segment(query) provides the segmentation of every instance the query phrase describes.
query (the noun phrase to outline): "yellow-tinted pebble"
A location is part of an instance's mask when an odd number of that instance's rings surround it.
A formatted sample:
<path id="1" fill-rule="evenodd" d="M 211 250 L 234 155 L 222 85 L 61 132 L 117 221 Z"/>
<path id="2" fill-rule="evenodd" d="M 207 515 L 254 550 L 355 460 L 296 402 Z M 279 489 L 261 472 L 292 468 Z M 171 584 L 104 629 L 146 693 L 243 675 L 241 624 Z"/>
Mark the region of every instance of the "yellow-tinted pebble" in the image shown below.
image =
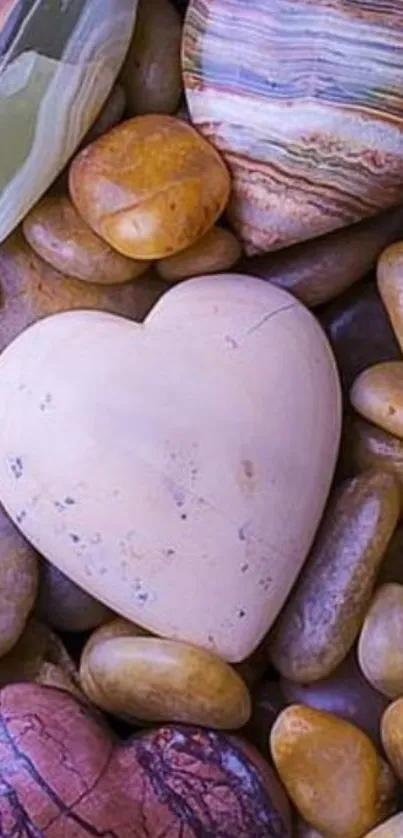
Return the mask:
<path id="1" fill-rule="evenodd" d="M 384 304 L 386 308 L 396 336 L 403 352 L 403 241 L 399 241 L 391 245 L 385 249 L 378 260 L 377 271 L 377 279 L 378 289 Z"/>
<path id="2" fill-rule="evenodd" d="M 225 271 L 230 269 L 239 259 L 241 255 L 241 247 L 234 234 L 223 228 L 215 226 L 200 239 L 196 243 L 177 254 L 158 261 L 155 266 L 162 279 L 168 282 L 175 282 L 200 275 Z"/>
<path id="3" fill-rule="evenodd" d="M 396 784 L 391 771 L 378 754 L 367 736 L 356 727 L 327 713 L 299 705 L 294 705 L 285 709 L 278 717 L 271 731 L 270 743 L 273 760 L 288 793 L 303 818 L 317 830 L 332 838 L 359 838 L 380 821 L 393 807 Z"/>
<path id="4" fill-rule="evenodd" d="M 366 616 L 359 639 L 358 650 L 359 663 L 364 675 L 375 688 L 390 698 L 395 698 L 403 695 L 403 586 L 395 583 L 383 584 L 376 592 Z"/>
<path id="5" fill-rule="evenodd" d="M 403 782 L 403 698 L 399 698 L 386 709 L 383 716 L 381 724 L 381 734 L 383 746 L 388 760 L 400 781 Z"/>
<path id="6" fill-rule="evenodd" d="M 84 649 L 80 666 L 80 680 L 86 695 L 101 708 L 126 719 L 139 719 L 152 722 L 167 721 L 204 725 L 220 729 L 234 729 L 242 727 L 250 718 L 251 706 L 249 692 L 242 678 L 226 663 L 211 653 L 200 648 L 183 643 L 154 637 L 138 636 L 138 627 L 132 627 L 131 635 L 126 634 L 128 624 L 113 628 L 105 626 L 92 638 Z"/>
<path id="7" fill-rule="evenodd" d="M 354 383 L 350 393 L 351 402 L 356 411 L 366 419 L 390 433 L 403 439 L 403 362 L 393 361 L 375 365 L 361 373 Z"/>

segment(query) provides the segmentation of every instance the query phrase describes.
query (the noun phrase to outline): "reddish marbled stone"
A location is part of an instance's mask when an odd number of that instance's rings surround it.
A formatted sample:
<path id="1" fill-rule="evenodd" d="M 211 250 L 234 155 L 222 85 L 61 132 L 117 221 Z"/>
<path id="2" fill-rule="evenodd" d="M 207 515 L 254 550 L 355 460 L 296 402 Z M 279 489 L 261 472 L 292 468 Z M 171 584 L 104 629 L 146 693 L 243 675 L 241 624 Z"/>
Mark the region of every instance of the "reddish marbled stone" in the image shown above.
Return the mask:
<path id="1" fill-rule="evenodd" d="M 239 740 L 206 729 L 167 726 L 137 735 L 123 744 L 116 742 L 85 707 L 63 692 L 31 684 L 19 684 L 6 686 L 0 693 L 0 835 L 9 838 L 86 838 L 216 838 L 291 838 L 288 803 L 271 769 L 252 748 Z"/>

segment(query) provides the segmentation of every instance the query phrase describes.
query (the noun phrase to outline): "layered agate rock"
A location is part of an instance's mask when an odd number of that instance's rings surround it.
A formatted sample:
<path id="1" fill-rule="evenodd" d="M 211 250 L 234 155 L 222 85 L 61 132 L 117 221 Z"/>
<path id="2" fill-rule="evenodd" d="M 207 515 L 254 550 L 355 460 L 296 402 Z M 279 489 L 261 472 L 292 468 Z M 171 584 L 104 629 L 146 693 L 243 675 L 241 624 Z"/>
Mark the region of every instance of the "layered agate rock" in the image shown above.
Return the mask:
<path id="1" fill-rule="evenodd" d="M 97 116 L 119 70 L 129 43 L 135 19 L 138 0 L 29 0 L 0 0 L 0 241 L 4 239 L 47 188 L 70 157 Z"/>
<path id="2" fill-rule="evenodd" d="M 191 0 L 185 26 L 183 65 L 188 103 L 193 124 L 223 153 L 234 177 L 233 196 L 229 211 L 230 219 L 248 254 L 273 250 L 326 233 L 371 215 L 403 199 L 403 4 L 398 0 L 298 0 Z"/>

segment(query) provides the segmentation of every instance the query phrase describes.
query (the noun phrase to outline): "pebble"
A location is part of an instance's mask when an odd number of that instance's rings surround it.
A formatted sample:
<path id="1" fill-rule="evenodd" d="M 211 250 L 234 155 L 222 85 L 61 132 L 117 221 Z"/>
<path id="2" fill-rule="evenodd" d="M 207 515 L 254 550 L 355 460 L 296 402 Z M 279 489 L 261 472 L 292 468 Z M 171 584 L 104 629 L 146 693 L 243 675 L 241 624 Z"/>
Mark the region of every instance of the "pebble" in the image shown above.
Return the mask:
<path id="1" fill-rule="evenodd" d="M 180 16 L 170 0 L 140 0 L 136 25 L 133 38 L 121 74 L 120 79 L 126 94 L 128 115 L 133 116 L 137 114 L 162 113 L 173 114 L 178 107 L 182 91 L 182 82 L 180 57 L 182 28 Z"/>
<path id="2" fill-rule="evenodd" d="M 61 639 L 44 624 L 31 617 L 28 621 L 23 632 L 12 650 L 0 659 L 0 688 L 10 683 L 16 683 L 26 681 L 38 683 L 65 689 L 83 700 L 84 696 L 80 688 L 77 670 Z"/>
<path id="3" fill-rule="evenodd" d="M 386 431 L 403 439 L 403 362 L 395 361 L 374 365 L 361 373 L 353 384 L 350 395 L 352 407 L 364 418 Z"/>
<path id="4" fill-rule="evenodd" d="M 355 417 L 345 423 L 342 444 L 342 456 L 346 463 L 346 467 L 354 472 L 363 472 L 369 469 L 378 469 L 393 475 L 399 484 L 402 504 L 403 504 L 403 441 L 359 417 Z"/>
<path id="5" fill-rule="evenodd" d="M 382 558 L 398 520 L 399 512 L 399 494 L 396 481 L 391 475 L 378 471 L 368 471 L 346 482 L 332 496 L 318 532 L 316 540 L 299 579 L 274 629 L 267 640 L 271 661 L 283 676 L 295 681 L 310 682 L 324 678 L 336 669 L 352 647 L 362 623 Z"/>
<path id="6" fill-rule="evenodd" d="M 82 144 L 84 146 L 93 141 L 119 123 L 124 114 L 126 106 L 126 95 L 122 84 L 116 83 L 113 87 L 111 92 L 102 109 L 97 119 L 86 136 Z"/>
<path id="7" fill-rule="evenodd" d="M 365 281 L 359 283 L 322 310 L 319 320 L 326 331 L 337 361 L 344 392 L 347 396 L 354 381 L 361 372 L 367 368 L 381 362 L 402 359 L 402 355 L 391 326 L 389 318 L 374 281 Z"/>
<path id="8" fill-rule="evenodd" d="M 37 835 L 48 833 L 49 838 L 64 836 L 103 836 L 147 838 L 201 838 L 208 835 L 231 838 L 291 838 L 290 808 L 283 790 L 272 768 L 251 746 L 234 737 L 201 728 L 169 725 L 137 734 L 121 743 L 108 732 L 105 723 L 95 718 L 91 711 L 66 693 L 33 684 L 16 684 L 5 687 L 0 694 L 0 776 L 7 776 L 7 793 L 0 795 L 0 823 L 7 825 L 9 834 L 21 835 L 21 806 L 27 826 L 34 824 Z"/>
<path id="9" fill-rule="evenodd" d="M 366 616 L 360 635 L 358 647 L 358 654 L 360 666 L 366 678 L 375 688 L 390 698 L 395 698 L 403 695 L 403 586 L 395 583 L 383 584 L 376 591 Z"/>
<path id="10" fill-rule="evenodd" d="M 375 266 L 377 258 L 389 243 L 395 241 L 403 231 L 403 206 L 398 207 L 349 227 L 344 227 L 329 234 L 300 243 L 273 253 L 268 253 L 245 260 L 244 267 L 247 273 L 261 277 L 290 292 L 311 308 L 325 303 L 337 297 L 363 277 Z"/>
<path id="11" fill-rule="evenodd" d="M 400 782 L 403 782 L 403 698 L 399 698 L 390 704 L 385 712 L 382 720 L 381 729 L 382 740 L 385 753 L 389 762 Z"/>
<path id="12" fill-rule="evenodd" d="M 67 195 L 48 195 L 41 200 L 24 219 L 22 228 L 25 239 L 32 248 L 44 261 L 63 274 L 87 282 L 111 285 L 128 282 L 144 274 L 151 263 L 130 259 L 113 250 L 109 245 L 93 232 L 83 220 Z"/>
<path id="13" fill-rule="evenodd" d="M 230 181 L 228 170 L 215 149 L 190 126 L 183 121 L 167 115 L 146 115 L 129 119 L 111 130 L 78 154 L 70 165 L 69 180 L 70 195 L 80 214 L 97 234 L 123 255 L 136 259 L 160 259 L 184 249 L 195 242 L 207 232 L 224 210 L 229 197 Z"/>
<path id="14" fill-rule="evenodd" d="M 135 631 L 133 636 L 115 636 L 95 642 L 92 638 L 90 648 L 84 648 L 80 666 L 80 680 L 85 693 L 97 705 L 115 715 L 128 719 L 133 718 L 151 722 L 167 721 L 209 726 L 213 728 L 232 730 L 242 727 L 248 721 L 251 711 L 250 697 L 245 683 L 230 666 L 212 653 L 184 643 L 152 637 L 139 637 Z"/>
<path id="15" fill-rule="evenodd" d="M 388 699 L 373 687 L 363 676 L 357 663 L 355 654 L 351 653 L 337 668 L 331 675 L 311 684 L 298 683 L 285 679 L 280 679 L 281 690 L 287 704 L 301 704 L 330 713 L 355 725 L 366 733 L 378 749 L 381 745 L 380 734 L 380 724 L 382 715 L 389 703 Z"/>
<path id="16" fill-rule="evenodd" d="M 138 281 L 115 286 L 105 286 L 87 283 L 62 275 L 38 257 L 25 241 L 19 230 L 0 245 L 0 290 L 2 306 L 0 337 L 0 352 L 18 335 L 34 322 L 54 313 L 74 309 L 96 309 L 106 311 L 141 321 L 166 289 L 166 284 L 158 277 L 145 277 Z"/>
<path id="17" fill-rule="evenodd" d="M 360 838 L 368 830 L 390 813 L 396 791 L 395 780 L 389 768 L 378 755 L 372 743 L 364 733 L 353 725 L 330 714 L 300 705 L 294 705 L 284 710 L 277 719 L 271 731 L 270 742 L 273 759 L 281 779 L 291 799 L 304 819 L 316 829 L 333 838 Z"/>
<path id="18" fill-rule="evenodd" d="M 403 241 L 399 241 L 384 250 L 378 261 L 377 270 L 377 278 L 378 288 L 383 301 L 386 308 L 396 337 L 401 349 L 403 349 Z"/>
<path id="19" fill-rule="evenodd" d="M 83 632 L 93 629 L 112 619 L 113 613 L 104 605 L 78 586 L 55 566 L 43 559 L 40 564 L 40 581 L 36 608 L 36 612 L 40 618 L 53 628 L 63 632 Z"/>
<path id="20" fill-rule="evenodd" d="M 399 812 L 398 814 L 390 818 L 382 824 L 363 837 L 365 838 L 400 838 L 403 834 L 403 813 Z"/>
<path id="21" fill-rule="evenodd" d="M 34 604 L 38 586 L 38 557 L 36 552 L 20 533 L 0 506 L 0 658 L 11 650 L 24 630 L 25 624 Z"/>
<path id="22" fill-rule="evenodd" d="M 217 273 L 228 270 L 237 263 L 241 255 L 241 247 L 233 233 L 226 229 L 214 226 L 200 239 L 196 243 L 177 254 L 156 262 L 155 267 L 162 279 L 170 283 L 201 275 Z"/>

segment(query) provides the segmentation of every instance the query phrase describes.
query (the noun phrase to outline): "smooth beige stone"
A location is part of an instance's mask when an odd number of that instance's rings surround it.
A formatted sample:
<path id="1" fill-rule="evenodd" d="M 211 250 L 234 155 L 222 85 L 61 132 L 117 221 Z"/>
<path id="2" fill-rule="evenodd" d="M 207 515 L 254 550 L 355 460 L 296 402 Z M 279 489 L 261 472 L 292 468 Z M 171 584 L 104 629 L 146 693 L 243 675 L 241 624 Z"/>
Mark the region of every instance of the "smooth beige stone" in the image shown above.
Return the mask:
<path id="1" fill-rule="evenodd" d="M 160 276 L 167 282 L 175 282 L 199 275 L 229 270 L 239 259 L 241 255 L 241 247 L 234 234 L 223 228 L 215 226 L 193 245 L 177 254 L 156 262 L 155 267 Z"/>
<path id="2" fill-rule="evenodd" d="M 30 247 L 47 263 L 64 275 L 96 284 L 113 285 L 127 282 L 143 275 L 150 266 L 149 262 L 130 259 L 113 250 L 106 242 L 94 233 L 81 217 L 67 195 L 47 195 L 37 204 L 25 218 L 22 225 L 23 234 Z"/>
<path id="3" fill-rule="evenodd" d="M 82 687 L 90 700 L 103 709 L 118 716 L 151 722 L 179 722 L 231 730 L 242 727 L 248 721 L 251 711 L 250 695 L 242 678 L 227 664 L 215 655 L 188 644 L 152 637 L 140 637 L 132 636 L 117 636 L 95 641 L 92 637 L 90 648 L 84 648 L 80 666 L 80 679 Z"/>
<path id="4" fill-rule="evenodd" d="M 365 838 L 402 838 L 403 834 L 403 813 L 399 812 L 398 814 L 390 818 L 382 824 L 363 837 Z"/>
<path id="5" fill-rule="evenodd" d="M 360 635 L 358 647 L 358 655 L 360 666 L 365 676 L 374 687 L 390 698 L 395 698 L 403 695 L 403 585 L 391 583 L 381 586 L 376 592 L 365 619 Z"/>
<path id="6" fill-rule="evenodd" d="M 318 532 L 314 545 L 297 583 L 277 623 L 268 639 L 269 652 L 272 663 L 285 678 L 305 683 L 325 678 L 343 661 L 356 639 L 368 606 L 381 561 L 397 523 L 400 511 L 398 483 L 393 476 L 385 472 L 369 470 L 341 485 L 332 496 Z"/>
<path id="7" fill-rule="evenodd" d="M 182 83 L 180 57 L 182 28 L 180 17 L 170 0 L 140 0 L 136 25 L 133 38 L 119 79 L 125 90 L 129 115 L 152 113 L 162 113 L 173 114 L 178 107 L 182 90 Z"/>
<path id="8" fill-rule="evenodd" d="M 111 620 L 112 612 L 104 605 L 78 586 L 53 565 L 45 560 L 40 563 L 40 581 L 36 609 L 37 614 L 42 620 L 55 629 L 65 632 L 81 632 L 96 628 L 101 624 Z"/>
<path id="9" fill-rule="evenodd" d="M 399 241 L 386 248 L 378 260 L 377 271 L 377 279 L 378 289 L 388 313 L 392 326 L 401 349 L 403 350 L 403 241 Z"/>
<path id="10" fill-rule="evenodd" d="M 333 838 L 359 838 L 390 812 L 396 791 L 396 784 L 392 773 L 386 764 L 378 755 L 374 747 L 366 735 L 356 727 L 330 714 L 299 705 L 294 705 L 281 712 L 272 729 L 270 739 L 272 757 L 281 779 L 291 799 L 302 817 L 316 829 Z"/>
<path id="11" fill-rule="evenodd" d="M 0 497 L 13 518 L 27 511 L 21 525 L 26 536 L 66 575 L 114 611 L 155 633 L 204 647 L 233 663 L 243 660 L 257 648 L 284 603 L 310 548 L 332 479 L 340 432 L 340 389 L 334 362 L 320 325 L 302 305 L 283 292 L 259 280 L 237 275 L 212 276 L 181 283 L 169 290 L 142 325 L 94 311 L 71 312 L 47 318 L 24 332 L 0 357 Z M 73 500 L 61 513 L 57 505 L 68 496 Z"/>
<path id="12" fill-rule="evenodd" d="M 381 727 L 381 733 L 383 745 L 387 758 L 400 781 L 403 782 L 403 699 L 399 698 L 387 708 L 383 716 Z"/>
<path id="13" fill-rule="evenodd" d="M 8 653 L 16 643 L 23 631 L 28 617 L 34 605 L 38 584 L 38 556 L 36 552 L 20 533 L 17 528 L 0 506 L 0 657 Z M 19 517 L 21 523 L 23 515 L 21 510 Z"/>
<path id="14" fill-rule="evenodd" d="M 351 402 L 355 410 L 366 419 L 390 433 L 403 439 L 403 362 L 393 361 L 375 365 L 361 373 L 353 384 L 350 395 Z"/>

